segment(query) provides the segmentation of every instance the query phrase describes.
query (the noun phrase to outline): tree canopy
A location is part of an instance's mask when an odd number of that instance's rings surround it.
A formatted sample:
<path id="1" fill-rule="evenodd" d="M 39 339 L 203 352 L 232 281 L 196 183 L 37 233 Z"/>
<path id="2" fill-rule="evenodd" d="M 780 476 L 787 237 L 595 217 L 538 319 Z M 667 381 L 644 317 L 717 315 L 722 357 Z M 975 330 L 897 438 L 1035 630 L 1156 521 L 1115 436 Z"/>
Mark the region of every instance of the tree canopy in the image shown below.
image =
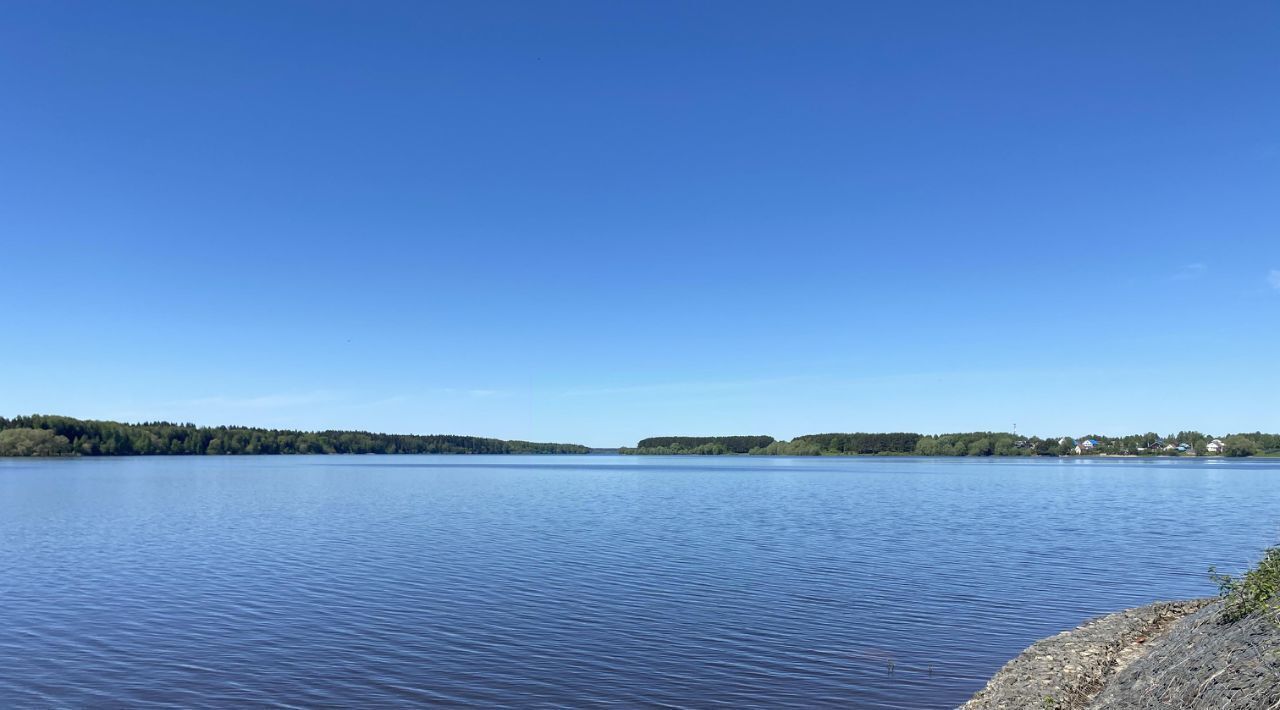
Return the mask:
<path id="1" fill-rule="evenodd" d="M 772 436 L 728 436 L 688 437 L 680 436 L 652 437 L 641 440 L 634 449 L 621 449 L 621 453 L 660 454 L 725 454 L 729 453 L 744 454 L 755 448 L 767 446 L 775 441 Z"/>
<path id="2" fill-rule="evenodd" d="M 333 430 L 314 432 L 238 427 L 201 427 L 188 423 L 153 422 L 132 424 L 111 421 L 83 420 L 60 416 L 32 415 L 6 419 L 0 416 L 0 456 L 84 455 L 89 456 L 140 455 L 294 454 L 568 454 L 589 453 L 588 447 L 574 444 L 544 443 L 453 435 L 403 435 Z"/>
<path id="3" fill-rule="evenodd" d="M 0 456 L 48 456 L 65 455 L 71 453 L 71 444 L 67 438 L 47 429 L 23 428 L 0 430 Z"/>
<path id="4" fill-rule="evenodd" d="M 1193 430 L 1163 436 L 1154 432 L 1114 437 L 1092 434 L 1075 437 L 1046 438 L 1021 436 L 1007 432 L 979 432 L 926 435 L 905 432 L 875 433 L 862 432 L 811 434 L 798 436 L 787 442 L 764 436 L 710 437 L 653 437 L 640 441 L 636 448 L 620 449 L 625 454 L 734 454 L 804 456 L 833 455 L 994 456 L 1055 456 L 1078 455 L 1173 456 L 1201 456 L 1213 453 L 1209 445 L 1215 438 Z M 1222 455 L 1236 457 L 1280 454 L 1280 435 L 1255 432 L 1224 436 Z"/>

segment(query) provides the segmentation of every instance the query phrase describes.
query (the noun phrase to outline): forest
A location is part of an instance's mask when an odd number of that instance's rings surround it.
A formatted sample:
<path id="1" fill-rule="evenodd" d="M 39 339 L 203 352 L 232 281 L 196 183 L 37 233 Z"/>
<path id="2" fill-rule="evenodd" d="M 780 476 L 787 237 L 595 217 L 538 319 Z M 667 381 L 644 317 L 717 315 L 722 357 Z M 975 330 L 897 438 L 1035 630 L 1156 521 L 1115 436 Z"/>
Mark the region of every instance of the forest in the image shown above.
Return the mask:
<path id="1" fill-rule="evenodd" d="M 0 456 L 65 456 L 292 454 L 587 454 L 591 449 L 577 444 L 544 443 L 455 435 L 399 435 L 354 431 L 303 431 L 221 426 L 211 427 L 166 422 L 126 423 L 46 415 L 0 418 Z M 1079 455 L 1144 456 L 1280 456 L 1280 435 L 1258 432 L 1213 436 L 1193 430 L 1162 435 L 1153 432 L 1113 437 L 1095 434 L 1054 438 L 1025 437 L 1006 432 L 980 432 L 927 435 L 906 432 L 876 433 L 863 432 L 808 434 L 785 441 L 768 436 L 649 437 L 638 442 L 636 447 L 619 449 L 619 453 L 646 455 L 773 455 L 796 456 L 847 455 L 978 456 L 1056 456 Z"/>
<path id="2" fill-rule="evenodd" d="M 765 447 L 775 442 L 774 438 L 769 436 L 750 436 L 694 437 L 668 436 L 647 438 L 638 442 L 635 448 L 620 448 L 618 453 L 648 455 L 706 455 L 745 454 L 754 449 Z"/>
<path id="3" fill-rule="evenodd" d="M 764 436 L 712 437 L 660 437 L 641 440 L 635 448 L 619 449 L 624 454 L 678 454 L 711 455 L 736 454 L 798 456 L 849 455 L 950 456 L 1061 456 L 1076 455 L 1099 456 L 1195 456 L 1218 455 L 1230 457 L 1280 456 L 1280 434 L 1246 433 L 1216 437 L 1196 431 L 1181 431 L 1175 434 L 1160 435 L 1154 432 L 1114 437 L 1092 434 L 1079 437 L 1042 438 L 1021 436 L 1006 432 L 980 432 L 927 435 L 903 432 L 889 433 L 829 433 L 798 436 L 787 442 Z M 1220 448 L 1214 448 L 1214 441 L 1220 442 Z"/>
<path id="4" fill-rule="evenodd" d="M 133 424 L 110 421 L 82 420 L 64 416 L 32 415 L 7 419 L 0 416 L 0 456 L 47 456 L 70 455 L 93 456 L 161 455 L 278 454 L 584 454 L 590 451 L 587 447 L 574 444 L 541 443 L 455 435 L 397 435 L 355 431 L 322 431 L 312 432 L 241 427 L 203 427 L 188 423 L 152 422 Z"/>

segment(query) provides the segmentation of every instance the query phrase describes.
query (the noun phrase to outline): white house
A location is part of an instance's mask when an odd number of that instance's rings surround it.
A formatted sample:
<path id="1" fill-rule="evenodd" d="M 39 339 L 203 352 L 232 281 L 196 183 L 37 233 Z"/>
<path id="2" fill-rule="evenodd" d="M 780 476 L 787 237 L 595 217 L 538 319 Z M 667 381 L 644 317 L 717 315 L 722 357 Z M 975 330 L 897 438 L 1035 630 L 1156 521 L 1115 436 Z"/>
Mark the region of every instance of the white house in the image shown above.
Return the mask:
<path id="1" fill-rule="evenodd" d="M 1099 444 L 1095 439 L 1088 438 L 1081 441 L 1075 448 L 1075 453 L 1082 454 L 1092 450 Z"/>
<path id="2" fill-rule="evenodd" d="M 1219 439 L 1215 438 L 1205 446 L 1208 454 L 1221 454 L 1224 448 L 1224 443 Z"/>

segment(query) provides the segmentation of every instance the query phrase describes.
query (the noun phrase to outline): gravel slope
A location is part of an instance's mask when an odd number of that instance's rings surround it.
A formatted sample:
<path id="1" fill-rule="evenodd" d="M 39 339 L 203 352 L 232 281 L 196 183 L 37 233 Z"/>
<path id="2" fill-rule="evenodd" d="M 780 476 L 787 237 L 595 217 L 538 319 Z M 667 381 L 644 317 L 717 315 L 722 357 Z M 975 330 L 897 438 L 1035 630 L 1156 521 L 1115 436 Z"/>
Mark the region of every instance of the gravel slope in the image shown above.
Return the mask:
<path id="1" fill-rule="evenodd" d="M 1217 623 L 1221 603 L 1207 599 L 1182 602 L 1162 602 L 1094 619 L 1073 630 L 1037 642 L 1001 669 L 981 692 L 963 706 L 964 710 L 1043 708 L 1066 709 L 1119 708 L 1155 709 L 1210 708 L 1280 710 L 1280 624 L 1259 614 L 1229 625 Z"/>
<path id="2" fill-rule="evenodd" d="M 1220 603 L 1215 603 L 1175 623 L 1167 632 L 1148 645 L 1144 653 L 1114 675 L 1089 708 L 1132 708 L 1138 710 L 1158 710 L 1192 708 L 1215 708 L 1280 710 L 1280 620 L 1257 613 L 1230 625 L 1219 624 Z"/>

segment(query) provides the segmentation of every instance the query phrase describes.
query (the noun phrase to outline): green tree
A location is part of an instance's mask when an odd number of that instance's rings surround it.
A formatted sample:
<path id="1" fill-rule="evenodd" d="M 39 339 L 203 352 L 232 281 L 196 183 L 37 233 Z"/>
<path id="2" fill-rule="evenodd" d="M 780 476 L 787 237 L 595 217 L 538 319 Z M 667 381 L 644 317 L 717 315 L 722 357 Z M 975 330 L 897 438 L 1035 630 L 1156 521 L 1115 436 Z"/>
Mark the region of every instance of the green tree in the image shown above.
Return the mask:
<path id="1" fill-rule="evenodd" d="M 1223 455 L 1230 457 L 1244 457 L 1256 455 L 1260 452 L 1260 447 L 1256 442 L 1249 438 L 1239 435 L 1234 435 L 1226 438 L 1223 442 Z"/>
<path id="2" fill-rule="evenodd" d="M 921 438 L 916 445 L 914 453 L 920 456 L 935 456 L 940 455 L 941 446 L 938 437 L 927 436 Z"/>
<path id="3" fill-rule="evenodd" d="M 48 429 L 16 428 L 0 431 L 0 456 L 53 456 L 71 453 L 71 445 L 67 437 L 59 435 Z"/>
<path id="4" fill-rule="evenodd" d="M 972 441 L 967 448 L 967 454 L 970 456 L 988 456 L 992 454 L 993 450 L 993 446 L 991 440 L 987 438 L 983 438 Z"/>
<path id="5" fill-rule="evenodd" d="M 1021 452 L 1015 447 L 1015 440 L 1010 437 L 1000 437 L 996 439 L 994 446 L 994 454 L 1000 456 L 1006 456 L 1017 455 Z"/>

